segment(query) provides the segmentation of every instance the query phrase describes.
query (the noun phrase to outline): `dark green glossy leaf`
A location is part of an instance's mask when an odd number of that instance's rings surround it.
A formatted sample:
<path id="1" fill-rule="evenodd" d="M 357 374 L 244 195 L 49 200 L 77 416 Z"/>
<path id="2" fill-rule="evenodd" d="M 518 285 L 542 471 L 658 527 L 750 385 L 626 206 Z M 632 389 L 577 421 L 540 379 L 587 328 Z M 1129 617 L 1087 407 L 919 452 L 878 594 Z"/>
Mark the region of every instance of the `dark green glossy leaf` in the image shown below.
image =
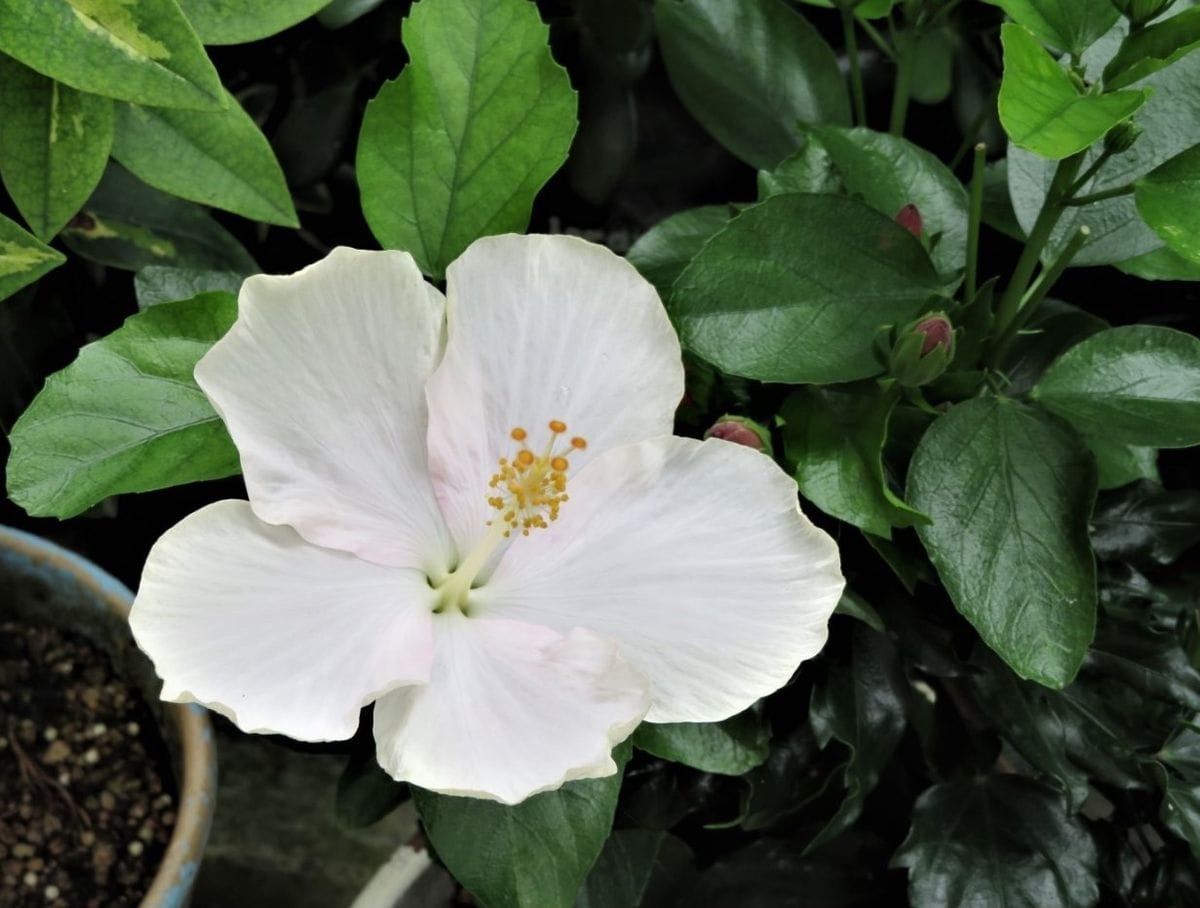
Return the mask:
<path id="1" fill-rule="evenodd" d="M 79 513 L 111 494 L 146 491 L 238 474 L 239 456 L 222 422 L 191 375 L 196 362 L 228 329 L 238 313 L 235 297 L 218 293 L 154 307 L 129 318 L 119 330 L 84 347 L 74 363 L 54 375 L 13 427 L 7 475 L 9 497 L 32 515 L 65 518 Z"/>
<path id="2" fill-rule="evenodd" d="M 744 776 L 745 786 L 738 815 L 731 823 L 749 831 L 768 829 L 785 825 L 830 785 L 834 775 L 832 766 L 823 769 L 819 759 L 820 748 L 809 725 L 805 723 L 788 734 L 775 737 L 767 761 Z"/>
<path id="3" fill-rule="evenodd" d="M 1110 327 L 1106 321 L 1073 305 L 1050 299 L 1042 304 L 1024 332 L 1018 336 L 1003 367 L 1006 380 L 1005 390 L 1011 397 L 1026 394 L 1035 386 L 1050 366 L 1063 352 L 1089 337 Z"/>
<path id="4" fill-rule="evenodd" d="M 1165 162 L 1135 183 L 1135 199 L 1138 211 L 1142 217 L 1174 252 L 1195 264 L 1200 264 L 1200 144 Z"/>
<path id="5" fill-rule="evenodd" d="M 0 213 L 0 300 L 4 299 L 59 265 L 65 260 L 62 254 L 44 244 Z"/>
<path id="6" fill-rule="evenodd" d="M 1132 325 L 1109 329 L 1098 333 L 1068 350 L 1048 369 L 1032 393 L 1042 405 L 1071 421 L 1080 431 L 1125 444 L 1158 447 L 1182 447 L 1200 443 L 1200 339 L 1170 328 Z"/>
<path id="7" fill-rule="evenodd" d="M 694 873 L 694 859 L 688 846 L 678 838 L 664 832 L 636 829 L 617 830 L 609 838 L 574 903 L 574 908 L 657 908 L 672 904 L 680 891 L 686 887 Z"/>
<path id="8" fill-rule="evenodd" d="M 851 659 L 847 665 L 833 665 L 824 683 L 813 689 L 809 717 L 818 741 L 824 747 L 835 738 L 849 749 L 850 756 L 844 770 L 845 797 L 836 813 L 809 844 L 807 852 L 835 839 L 858 819 L 867 796 L 878 784 L 883 770 L 890 761 L 906 727 L 908 684 L 895 648 L 886 636 L 864 627 L 854 627 Z"/>
<path id="9" fill-rule="evenodd" d="M 1074 678 L 1094 633 L 1096 601 L 1095 567 L 1086 527 L 1096 488 L 1095 467 L 1081 439 L 1064 424 L 1037 409 L 1007 399 L 979 398 L 954 406 L 925 433 L 912 459 L 908 479 L 908 500 L 933 520 L 917 530 L 957 609 L 973 624 L 985 641 L 1021 677 L 1059 688 Z"/>
<path id="10" fill-rule="evenodd" d="M 868 602 L 852 590 L 847 587 L 839 601 L 835 610 L 835 614 L 854 618 L 881 634 L 886 633 L 886 628 L 877 610 Z"/>
<path id="11" fill-rule="evenodd" d="M 1096 460 L 1098 472 L 1098 487 L 1103 490 L 1118 488 L 1139 480 L 1160 481 L 1157 465 L 1158 451 L 1154 448 L 1126 445 L 1110 441 L 1100 436 L 1085 436 L 1085 441 Z"/>
<path id="12" fill-rule="evenodd" d="M 857 385 L 797 389 L 785 402 L 779 414 L 784 423 L 781 430 L 788 462 L 794 465 L 795 476 L 802 494 L 825 512 L 880 537 L 891 538 L 892 527 L 912 526 L 924 517 L 901 500 L 891 489 L 883 468 L 882 454 L 890 416 L 898 396 L 868 383 Z"/>
<path id="13" fill-rule="evenodd" d="M 1099 896 L 1097 847 L 1085 826 L 1069 812 L 1063 797 L 1040 784 L 1013 774 L 960 779 L 931 787 L 917 800 L 910 833 L 893 861 L 910 872 L 909 895 L 912 905 L 964 908 L 980 905 L 1003 905 L 1009 908 L 1092 908 Z"/>
<path id="14" fill-rule="evenodd" d="M 191 298 L 202 293 L 220 291 L 237 296 L 245 276 L 236 272 L 203 270 L 151 265 L 139 270 L 134 278 L 134 286 L 139 308 L 144 309 L 157 304 Z"/>
<path id="15" fill-rule="evenodd" d="M 616 774 L 602 778 L 570 782 L 557 790 L 538 794 L 513 807 L 479 799 L 441 795 L 413 787 L 414 802 L 430 842 L 452 873 L 487 908 L 557 908 L 571 904 L 610 833 L 624 766 L 631 752 L 628 743 L 619 746 L 613 755 L 620 768 Z"/>
<path id="16" fill-rule="evenodd" d="M 707 240 L 724 226 L 733 214 L 732 209 L 724 204 L 690 209 L 672 215 L 659 222 L 632 245 L 627 254 L 628 259 L 656 288 L 664 299 L 668 297 L 675 280 Z"/>
<path id="17" fill-rule="evenodd" d="M 1193 782 L 1200 782 L 1200 726 L 1193 724 L 1181 726 L 1163 745 L 1157 756 L 1160 761 L 1169 765 L 1180 773 L 1187 779 Z"/>
<path id="18" fill-rule="evenodd" d="M 1104 69 L 1104 81 L 1107 88 L 1114 89 L 1129 85 L 1150 74 L 1171 65 L 1200 45 L 1200 7 L 1182 10 L 1176 15 L 1127 35 L 1116 54 Z"/>
<path id="19" fill-rule="evenodd" d="M 850 118 L 848 95 L 833 52 L 817 30 L 782 0 L 745 0 L 736 4 L 720 0 L 663 0 L 654 5 L 660 47 L 673 87 L 689 111 L 728 150 L 754 167 L 770 169 L 801 146 L 803 124 L 825 123 L 846 124 Z"/>
<path id="20" fill-rule="evenodd" d="M 135 271 L 149 265 L 166 265 L 206 270 L 228 270 L 244 274 L 257 273 L 258 266 L 238 241 L 198 206 L 159 192 L 145 185 L 116 165 L 111 165 L 83 211 L 63 230 L 62 239 L 73 252 L 105 265 Z"/>
<path id="21" fill-rule="evenodd" d="M 1161 630 L 1149 625 L 1148 609 L 1142 609 L 1143 615 L 1136 620 L 1102 623 L 1094 644 L 1087 656 L 1088 668 L 1138 693 L 1144 699 L 1153 699 L 1181 706 L 1193 711 L 1200 711 L 1200 673 L 1192 667 L 1177 635 L 1173 630 Z"/>
<path id="22" fill-rule="evenodd" d="M 180 7 L 203 42 L 210 45 L 236 44 L 254 41 L 270 36 L 307 18 L 329 4 L 329 0 L 228 0 L 178 0 Z"/>
<path id="23" fill-rule="evenodd" d="M 118 104 L 116 134 L 112 149 L 113 157 L 144 183 L 176 196 L 237 213 L 248 218 L 291 227 L 300 225 L 283 174 L 264 135 L 234 97 L 229 97 L 226 107 L 220 111 L 188 112 L 128 104 Z"/>
<path id="24" fill-rule="evenodd" d="M 893 218 L 905 205 L 914 204 L 920 212 L 925 236 L 935 240 L 930 257 L 940 273 L 953 277 L 965 267 L 968 198 L 966 191 L 953 173 L 932 154 L 902 138 L 862 128 L 850 129 L 820 127 L 813 130 L 830 157 L 848 193 L 858 197 L 883 214 Z"/>
<path id="25" fill-rule="evenodd" d="M 762 764 L 768 756 L 770 732 L 760 715 L 750 712 L 745 712 L 721 722 L 713 723 L 668 723 L 664 724 L 642 723 L 633 735 L 633 743 L 635 747 L 655 756 L 707 772 L 730 775 L 740 775 Z"/>
<path id="26" fill-rule="evenodd" d="M 759 201 L 784 193 L 840 193 L 843 187 L 841 179 L 828 152 L 811 131 L 805 136 L 803 146 L 797 151 L 785 158 L 772 170 L 759 170 L 757 181 Z"/>
<path id="27" fill-rule="evenodd" d="M 359 139 L 356 165 L 364 214 L 381 246 L 409 251 L 426 274 L 440 278 L 446 266 L 479 236 L 525 230 L 536 193 L 565 160 L 576 128 L 576 98 L 566 74 L 548 53 L 548 30 L 528 0 L 425 0 L 414 5 L 402 29 L 409 62 L 397 79 L 386 83 L 367 107 Z"/>
<path id="28" fill-rule="evenodd" d="M 1166 778 L 1161 809 L 1159 816 L 1163 823 L 1173 832 L 1187 842 L 1195 858 L 1200 859 L 1200 785 L 1182 780 L 1165 773 Z"/>
<path id="29" fill-rule="evenodd" d="M 1003 9 L 1014 21 L 1028 29 L 1043 41 L 1063 51 L 1078 55 L 1109 30 L 1121 15 L 1112 0 L 987 0 Z"/>
<path id="30" fill-rule="evenodd" d="M 219 78 L 199 40 L 174 0 L 47 0 L 0 0 L 0 50 L 35 70 L 79 90 L 143 104 L 191 109 L 219 109 L 226 102 Z"/>
<path id="31" fill-rule="evenodd" d="M 704 245 L 676 282 L 669 307 L 686 347 L 728 373 L 766 381 L 830 383 L 877 375 L 882 368 L 875 354 L 874 338 L 881 327 L 909 320 L 926 308 L 942 283 L 917 240 L 891 219 L 852 199 L 825 195 L 787 194 L 776 196 L 742 212 Z"/>
<path id="32" fill-rule="evenodd" d="M 1137 565 L 1169 565 L 1200 539 L 1200 490 L 1167 490 L 1151 482 L 1140 482 L 1111 495 L 1102 497 L 1098 503 L 1092 518 L 1092 543 L 1097 556 L 1103 559 L 1121 559 Z"/>
<path id="33" fill-rule="evenodd" d="M 0 132 L 0 171 L 6 189 L 33 232 L 44 241 L 54 236 L 84 204 L 104 173 L 113 139 L 113 101 L 81 92 L 47 78 L 6 57 L 0 56 L 0 108 L 4 113 L 4 125 Z"/>
<path id="34" fill-rule="evenodd" d="M 1148 93 L 1140 91 L 1121 91 L 1098 95 L 1086 95 L 1077 88 L 1068 75 L 1028 30 L 1019 25 L 1006 24 L 1001 28 L 1004 47 L 1004 74 L 999 96 L 1000 119 L 1009 138 L 1017 145 L 1050 160 L 1065 158 L 1087 148 L 1103 136 L 1113 126 L 1131 116 L 1147 99 Z"/>

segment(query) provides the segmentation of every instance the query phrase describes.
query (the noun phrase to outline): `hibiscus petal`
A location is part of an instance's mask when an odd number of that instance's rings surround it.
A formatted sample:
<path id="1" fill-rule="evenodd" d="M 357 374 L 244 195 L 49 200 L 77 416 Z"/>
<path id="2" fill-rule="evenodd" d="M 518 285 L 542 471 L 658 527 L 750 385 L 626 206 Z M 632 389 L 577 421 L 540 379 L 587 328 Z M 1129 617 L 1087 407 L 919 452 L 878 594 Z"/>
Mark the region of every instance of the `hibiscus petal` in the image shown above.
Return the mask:
<path id="1" fill-rule="evenodd" d="M 512 428 L 526 428 L 531 448 L 539 451 L 549 438 L 548 421 L 565 421 L 569 435 L 586 437 L 588 449 L 570 455 L 573 470 L 604 448 L 669 433 L 684 387 L 679 343 L 654 288 L 625 261 L 603 247 L 572 237 L 503 235 L 476 240 L 447 270 L 448 339 L 445 357 L 427 386 L 430 406 L 429 457 L 439 500 L 461 552 L 469 550 L 484 532 L 491 513 L 486 503 L 487 485 L 500 457 L 513 455 Z"/>
<path id="2" fill-rule="evenodd" d="M 767 457 L 741 445 L 714 439 L 703 442 L 673 436 L 611 450 L 593 461 L 568 483 L 569 501 L 552 527 L 515 540 L 477 596 L 479 614 L 558 627 L 584 626 L 616 641 L 623 658 L 650 681 L 652 704 L 647 719 L 654 722 L 715 721 L 731 716 L 785 684 L 802 661 L 818 653 L 827 636 L 827 624 L 844 586 L 835 542 L 799 513 L 794 482 Z"/>
<path id="3" fill-rule="evenodd" d="M 610 751 L 638 725 L 648 706 L 644 683 L 617 655 L 613 644 L 581 628 L 562 635 L 546 627 L 446 614 L 435 620 L 436 656 L 429 684 L 396 690 L 381 698 L 375 705 L 375 734 L 380 764 L 394 777 L 440 793 L 488 798 L 512 805 L 537 792 L 554 789 L 570 780 L 610 775 L 617 770 Z"/>
<path id="4" fill-rule="evenodd" d="M 246 732 L 278 732 L 305 741 L 341 740 L 355 733 L 361 708 L 387 690 L 428 680 L 433 654 L 432 616 L 433 592 L 420 571 L 378 565 L 346 553 L 312 546 L 290 529 L 260 522 L 245 501 L 221 501 L 195 512 L 162 536 L 150 552 L 130 618 L 134 636 L 164 681 L 162 699 L 179 702 L 200 702 L 231 719 Z"/>
<path id="5" fill-rule="evenodd" d="M 422 568 L 435 576 L 445 571 L 451 544 L 428 477 L 425 443 L 427 420 L 424 385 L 441 355 L 445 301 L 422 278 L 410 255 L 400 252 L 367 252 L 338 248 L 316 264 L 290 276 L 256 276 L 245 280 L 239 298 L 239 317 L 231 329 L 196 366 L 195 377 L 221 414 L 237 446 L 252 507 L 264 522 L 289 525 L 311 543 L 348 551 L 383 564 Z"/>

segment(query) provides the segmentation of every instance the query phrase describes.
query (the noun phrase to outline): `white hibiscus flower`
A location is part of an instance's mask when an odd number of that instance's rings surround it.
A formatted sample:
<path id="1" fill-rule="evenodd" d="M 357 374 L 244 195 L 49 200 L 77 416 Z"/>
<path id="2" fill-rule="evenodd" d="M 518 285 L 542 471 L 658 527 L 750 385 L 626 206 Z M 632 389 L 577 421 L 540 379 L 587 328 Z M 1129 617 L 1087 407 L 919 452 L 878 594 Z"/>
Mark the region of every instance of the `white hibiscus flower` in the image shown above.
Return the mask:
<path id="1" fill-rule="evenodd" d="M 392 776 L 432 790 L 514 803 L 567 781 L 614 773 L 611 750 L 641 722 L 710 722 L 733 715 L 785 684 L 801 662 L 819 652 L 843 585 L 835 544 L 800 514 L 794 483 L 766 456 L 730 442 L 672 437 L 672 418 L 684 386 L 679 346 L 656 292 L 629 264 L 603 248 L 571 237 L 510 235 L 480 239 L 448 268 L 446 297 L 425 282 L 407 253 L 339 250 L 293 276 L 252 276 L 241 289 L 238 321 L 198 364 L 195 378 L 220 412 L 239 450 L 250 501 L 221 501 L 199 510 L 166 533 L 151 551 L 131 618 L 134 634 L 164 680 L 163 699 L 204 703 L 249 732 L 277 732 L 305 741 L 344 739 L 355 733 L 361 707 L 373 702 L 378 761 Z"/>

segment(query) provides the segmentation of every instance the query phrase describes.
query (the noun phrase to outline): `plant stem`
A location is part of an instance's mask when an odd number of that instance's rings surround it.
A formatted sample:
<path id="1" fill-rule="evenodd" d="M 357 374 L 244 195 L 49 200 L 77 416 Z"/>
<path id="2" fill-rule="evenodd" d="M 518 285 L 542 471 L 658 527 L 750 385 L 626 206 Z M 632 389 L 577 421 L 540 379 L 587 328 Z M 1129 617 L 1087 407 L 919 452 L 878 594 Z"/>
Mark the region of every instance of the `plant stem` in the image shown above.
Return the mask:
<path id="1" fill-rule="evenodd" d="M 1097 158 L 1071 186 L 1069 192 L 1070 197 L 1075 197 L 1080 190 L 1092 179 L 1108 160 L 1112 157 L 1113 153 L 1110 149 L 1105 149 Z"/>
<path id="2" fill-rule="evenodd" d="M 909 32 L 896 41 L 896 54 L 897 72 L 895 77 L 889 128 L 891 135 L 903 136 L 911 91 L 913 64 L 913 57 L 912 53 L 916 37 L 915 33 Z"/>
<path id="3" fill-rule="evenodd" d="M 1017 317 L 1029 283 L 1043 251 L 1060 219 L 1068 199 L 1068 190 L 1074 181 L 1086 152 L 1081 152 L 1059 162 L 1042 208 L 1028 237 L 1024 248 L 996 311 L 997 336 L 1003 339 L 1008 334 L 1010 326 Z M 988 362 L 991 367 L 996 368 L 1003 352 L 997 343 L 993 348 Z"/>
<path id="4" fill-rule="evenodd" d="M 858 24 L 877 47 L 884 57 L 893 62 L 896 62 L 896 53 L 883 36 L 868 20 L 859 20 Z"/>
<path id="5" fill-rule="evenodd" d="M 850 8 L 843 6 L 840 10 L 841 14 L 846 52 L 848 59 L 854 112 L 855 126 L 866 126 L 865 96 L 860 65 L 858 45 L 855 24 L 855 16 Z"/>
<path id="6" fill-rule="evenodd" d="M 1072 207 L 1077 207 L 1133 193 L 1134 189 L 1133 183 L 1087 195 L 1079 196 L 1069 199 L 1065 204 Z"/>
<path id="7" fill-rule="evenodd" d="M 978 251 L 982 212 L 982 205 L 986 156 L 986 145 L 978 142 L 974 149 L 973 167 L 970 184 L 969 209 L 965 278 L 964 302 L 970 304 L 977 292 L 977 273 Z"/>

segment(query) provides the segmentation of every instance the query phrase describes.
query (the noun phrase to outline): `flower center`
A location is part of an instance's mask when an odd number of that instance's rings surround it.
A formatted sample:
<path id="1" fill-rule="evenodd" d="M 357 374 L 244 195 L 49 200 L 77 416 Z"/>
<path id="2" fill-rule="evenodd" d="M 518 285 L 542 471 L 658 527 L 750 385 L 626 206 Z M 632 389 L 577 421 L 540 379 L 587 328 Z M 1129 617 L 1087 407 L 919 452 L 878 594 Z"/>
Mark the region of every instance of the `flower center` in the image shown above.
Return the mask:
<path id="1" fill-rule="evenodd" d="M 552 419 L 547 425 L 551 436 L 539 454 L 527 446 L 528 432 L 522 427 L 514 427 L 509 435 L 519 446 L 515 456 L 499 458 L 497 471 L 489 481 L 488 503 L 499 515 L 488 522 L 489 532 L 448 577 L 436 587 L 439 593 L 434 612 L 456 609 L 467 615 L 469 594 L 481 572 L 494 562 L 494 553 L 512 538 L 514 530 L 527 537 L 533 529 L 543 529 L 558 518 L 560 508 L 569 498 L 566 492 L 569 464 L 566 454 L 587 448 L 587 440 L 580 436 L 571 437 L 563 446 L 558 441 L 567 431 L 566 423 Z"/>

